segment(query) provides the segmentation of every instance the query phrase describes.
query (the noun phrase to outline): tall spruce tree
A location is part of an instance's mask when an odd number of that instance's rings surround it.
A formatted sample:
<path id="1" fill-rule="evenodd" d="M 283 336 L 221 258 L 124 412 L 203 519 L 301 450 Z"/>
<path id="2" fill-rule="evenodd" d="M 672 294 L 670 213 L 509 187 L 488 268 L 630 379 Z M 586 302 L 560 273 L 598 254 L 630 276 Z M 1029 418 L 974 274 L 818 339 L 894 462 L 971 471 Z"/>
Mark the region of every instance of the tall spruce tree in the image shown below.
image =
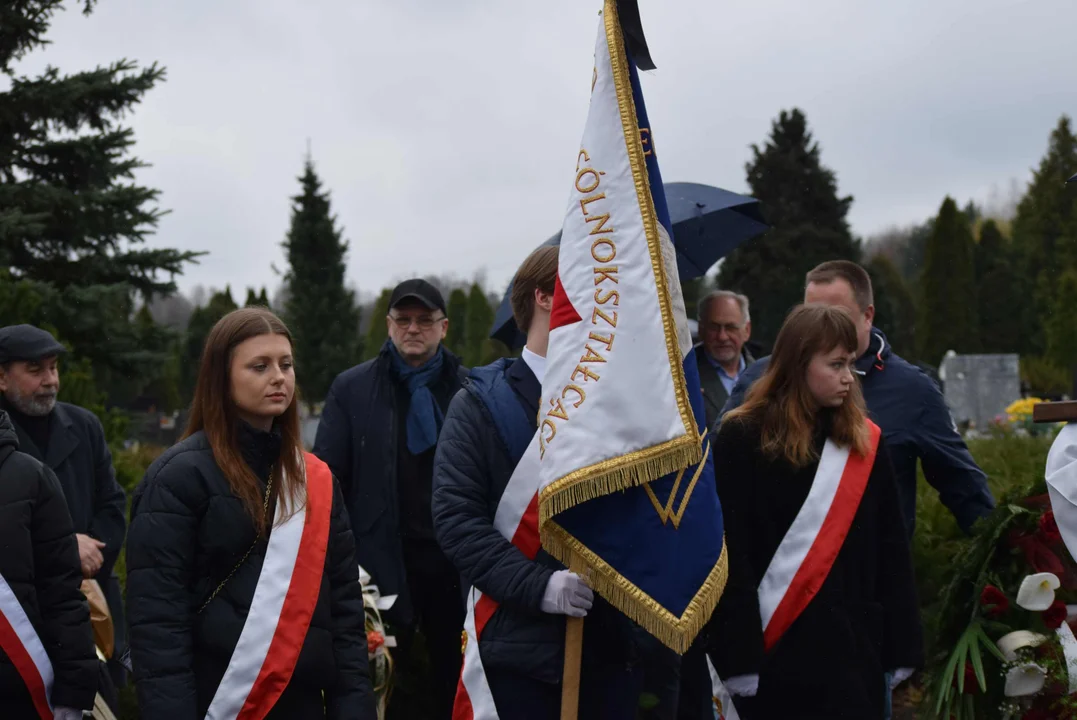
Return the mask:
<path id="1" fill-rule="evenodd" d="M 202 354 L 207 337 L 214 325 L 223 317 L 238 308 L 231 295 L 230 285 L 222 291 L 215 292 L 210 298 L 205 306 L 197 308 L 192 312 L 188 325 L 182 354 L 183 362 L 182 390 L 185 398 L 189 399 L 193 397 Z"/>
<path id="2" fill-rule="evenodd" d="M 455 288 L 450 294 L 447 306 L 447 315 L 449 322 L 446 340 L 446 345 L 448 349 L 459 356 L 463 357 L 466 349 L 465 339 L 467 316 L 468 294 L 463 288 Z"/>
<path id="3" fill-rule="evenodd" d="M 266 289 L 264 285 L 257 294 L 253 288 L 248 287 L 246 300 L 244 304 L 245 307 L 264 307 L 268 308 L 270 305 Z"/>
<path id="4" fill-rule="evenodd" d="M 1016 272 L 1014 255 L 1010 243 L 993 220 L 987 220 L 980 228 L 979 241 L 975 248 L 976 266 L 976 287 L 978 294 L 978 318 L 980 333 L 979 347 L 981 351 L 991 353 L 1010 353 L 1018 350 L 1024 330 L 1022 312 L 1023 299 L 1020 294 L 1021 284 Z"/>
<path id="5" fill-rule="evenodd" d="M 968 218 L 957 206 L 953 199 L 947 197 L 941 207 L 925 252 L 925 261 L 920 284 L 921 295 L 920 314 L 917 326 L 921 359 L 932 365 L 938 365 L 947 351 L 952 349 L 959 353 L 976 352 L 979 348 L 979 337 L 976 313 L 978 297 L 975 274 L 974 243 Z"/>
<path id="6" fill-rule="evenodd" d="M 291 227 L 283 244 L 290 268 L 285 278 L 289 292 L 285 311 L 295 343 L 297 382 L 307 401 L 313 404 L 325 398 L 334 377 L 358 361 L 360 319 L 353 292 L 345 286 L 346 257 L 348 246 L 336 224 L 336 217 L 331 214 L 329 194 L 323 190 L 309 155 L 300 181 L 303 191 L 294 197 Z"/>
<path id="7" fill-rule="evenodd" d="M 763 147 L 753 146 L 753 160 L 746 165 L 747 179 L 753 196 L 760 201 L 765 218 L 773 228 L 766 234 L 737 249 L 726 258 L 719 271 L 718 286 L 746 294 L 752 302 L 753 339 L 768 347 L 772 343 L 790 308 L 802 300 L 805 274 L 820 262 L 839 259 L 860 260 L 860 243 L 853 238 L 846 220 L 852 197 L 838 197 L 836 174 L 821 164 L 819 146 L 810 133 L 805 115 L 798 109 L 782 112 L 772 125 L 770 137 Z"/>
<path id="8" fill-rule="evenodd" d="M 1070 269 L 1065 271 L 1057 280 L 1054 290 L 1054 308 L 1045 320 L 1045 325 L 1047 344 L 1047 357 L 1053 366 L 1061 370 L 1072 370 L 1077 367 L 1077 323 L 1074 318 L 1074 313 L 1077 308 L 1077 270 Z"/>
<path id="9" fill-rule="evenodd" d="M 473 367 L 482 365 L 491 360 L 492 349 L 489 335 L 494 317 L 494 312 L 484 291 L 478 283 L 474 283 L 469 290 L 466 309 L 465 347 L 464 360 L 466 365 Z"/>
<path id="10" fill-rule="evenodd" d="M 1024 331 L 1019 337 L 1022 341 L 1018 351 L 1027 354 L 1041 354 L 1046 351 L 1048 342 L 1044 324 L 1055 307 L 1059 280 L 1065 271 L 1077 268 L 1077 194 L 1072 185 L 1066 186 L 1066 180 L 1077 171 L 1077 139 L 1068 116 L 1063 116 L 1050 135 L 1047 151 L 1036 171 L 1025 195 L 1019 203 L 1013 225 L 1014 247 L 1018 264 L 1018 280 L 1021 284 Z"/>
<path id="11" fill-rule="evenodd" d="M 888 340 L 894 351 L 907 359 L 916 358 L 916 305 L 914 297 L 897 266 L 885 255 L 875 255 L 865 266 L 871 278 L 874 292 L 875 317 L 874 324 L 886 333 Z"/>
<path id="12" fill-rule="evenodd" d="M 65 75 L 52 66 L 36 77 L 21 76 L 16 65 L 25 55 L 48 44 L 45 37 L 55 11 L 62 9 L 63 0 L 25 0 L 0 4 L 0 73 L 6 76 L 8 88 L 0 93 L 0 264 L 10 269 L 11 278 L 40 284 L 45 301 L 37 314 L 25 315 L 18 320 L 40 324 L 47 318 L 74 350 L 73 363 L 85 359 L 100 384 L 115 385 L 150 372 L 167 358 L 171 333 L 133 322 L 136 291 L 145 300 L 174 291 L 173 279 L 197 254 L 169 249 L 149 249 L 143 244 L 163 213 L 157 206 L 158 191 L 135 183 L 134 171 L 146 165 L 130 154 L 134 142 L 133 131 L 120 122 L 164 76 L 164 69 L 154 64 L 144 68 L 123 59 L 105 67 Z M 88 14 L 94 3 L 88 0 L 82 7 Z"/>
<path id="13" fill-rule="evenodd" d="M 371 317 L 364 344 L 363 355 L 364 360 L 372 359 L 380 353 L 388 337 L 388 330 L 387 319 L 392 288 L 384 288 L 380 294 L 371 311 Z"/>

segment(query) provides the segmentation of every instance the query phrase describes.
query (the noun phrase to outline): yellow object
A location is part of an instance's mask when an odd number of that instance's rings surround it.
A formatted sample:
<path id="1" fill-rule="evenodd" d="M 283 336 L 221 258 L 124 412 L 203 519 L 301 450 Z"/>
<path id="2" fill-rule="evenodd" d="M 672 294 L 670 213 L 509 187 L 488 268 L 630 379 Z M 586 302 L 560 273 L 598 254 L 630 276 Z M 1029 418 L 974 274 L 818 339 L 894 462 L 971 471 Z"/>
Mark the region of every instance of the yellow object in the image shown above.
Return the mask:
<path id="1" fill-rule="evenodd" d="M 1006 408 L 1008 419 L 1011 423 L 1015 423 L 1028 422 L 1032 420 L 1033 410 L 1034 405 L 1045 401 L 1041 399 L 1033 397 L 1017 399 Z"/>

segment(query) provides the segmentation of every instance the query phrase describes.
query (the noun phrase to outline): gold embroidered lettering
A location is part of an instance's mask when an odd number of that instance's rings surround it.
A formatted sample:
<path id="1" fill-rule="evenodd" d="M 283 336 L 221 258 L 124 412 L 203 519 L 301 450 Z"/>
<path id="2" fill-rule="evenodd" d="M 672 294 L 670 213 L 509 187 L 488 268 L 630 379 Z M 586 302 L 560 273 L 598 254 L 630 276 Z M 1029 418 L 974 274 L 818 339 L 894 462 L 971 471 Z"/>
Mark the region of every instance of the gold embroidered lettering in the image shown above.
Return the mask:
<path id="1" fill-rule="evenodd" d="M 585 194 L 591 193 L 598 188 L 600 181 L 599 176 L 606 173 L 598 171 L 588 167 L 579 170 L 576 177 L 575 186 L 578 192 Z M 581 186 L 581 183 L 589 174 L 594 183 L 585 187 Z"/>
<path id="2" fill-rule="evenodd" d="M 571 404 L 575 408 L 579 408 L 582 403 L 586 400 L 586 394 L 582 388 L 575 384 L 571 384 L 564 387 L 561 395 L 562 399 L 567 399 L 567 395 L 570 391 L 575 393 L 580 397 L 576 402 Z"/>
<path id="3" fill-rule="evenodd" d="M 547 414 L 547 416 L 565 420 L 569 420 L 569 418 L 565 411 L 560 399 L 551 398 L 550 401 L 552 408 Z"/>
<path id="4" fill-rule="evenodd" d="M 593 270 L 595 277 L 594 285 L 598 286 L 603 280 L 609 279 L 614 283 L 619 283 L 619 279 L 615 276 L 618 271 L 618 266 L 606 266 L 602 267 L 595 267 Z"/>
<path id="5" fill-rule="evenodd" d="M 588 217 L 587 205 L 592 202 L 606 198 L 605 193 L 599 193 L 599 194 L 584 198 L 579 201 L 582 212 L 586 220 Z"/>
<path id="6" fill-rule="evenodd" d="M 591 235 L 610 233 L 614 232 L 614 228 L 604 228 L 605 224 L 610 218 L 610 213 L 604 213 L 585 217 L 585 223 L 591 223 L 597 221 L 598 225 L 593 228 L 588 234 Z"/>
<path id="7" fill-rule="evenodd" d="M 580 363 L 605 363 L 607 360 L 600 355 L 588 344 L 585 345 L 586 354 L 580 358 Z"/>
<path id="8" fill-rule="evenodd" d="M 612 352 L 612 345 L 615 337 L 613 333 L 611 333 L 607 336 L 603 336 L 595 332 L 590 332 L 589 339 L 602 343 L 605 345 L 608 352 Z"/>
<path id="9" fill-rule="evenodd" d="M 597 324 L 597 318 L 600 317 L 608 323 L 611 327 L 616 328 L 617 324 L 618 312 L 613 310 L 612 319 L 601 309 L 595 306 L 592 314 L 592 324 Z"/>
<path id="10" fill-rule="evenodd" d="M 582 365 L 577 365 L 570 378 L 575 382 L 577 374 L 583 374 L 585 378 L 584 382 L 591 380 L 598 381 L 601 377 L 594 373 L 589 369 Z"/>
<path id="11" fill-rule="evenodd" d="M 581 157 L 584 162 L 589 162 L 590 158 L 586 150 L 581 148 L 578 157 L 576 169 L 578 172 L 580 169 L 580 161 Z"/>
<path id="12" fill-rule="evenodd" d="M 611 263 L 616 256 L 616 245 L 610 239 L 600 239 L 593 242 L 591 249 L 592 258 L 597 262 L 602 263 Z M 604 252 L 601 257 L 599 255 L 600 249 L 604 246 L 608 247 L 608 252 Z"/>
<path id="13" fill-rule="evenodd" d="M 599 304 L 607 304 L 612 298 L 614 306 L 619 306 L 619 292 L 615 290 L 607 290 L 604 295 L 601 294 L 603 289 L 596 289 L 594 296 L 595 301 Z"/>

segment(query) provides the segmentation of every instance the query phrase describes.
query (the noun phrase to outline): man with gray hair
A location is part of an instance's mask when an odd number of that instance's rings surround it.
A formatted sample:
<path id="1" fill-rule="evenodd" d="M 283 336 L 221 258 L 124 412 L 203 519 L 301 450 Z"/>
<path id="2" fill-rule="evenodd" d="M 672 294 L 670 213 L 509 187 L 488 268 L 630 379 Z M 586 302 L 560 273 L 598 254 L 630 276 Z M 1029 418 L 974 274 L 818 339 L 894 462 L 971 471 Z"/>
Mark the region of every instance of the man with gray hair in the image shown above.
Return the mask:
<path id="1" fill-rule="evenodd" d="M 698 304 L 698 315 L 700 343 L 696 348 L 696 357 L 705 405 L 708 428 L 713 426 L 743 370 L 753 363 L 754 359 L 746 346 L 751 334 L 749 303 L 747 296 L 724 290 L 716 290 L 703 297 Z"/>

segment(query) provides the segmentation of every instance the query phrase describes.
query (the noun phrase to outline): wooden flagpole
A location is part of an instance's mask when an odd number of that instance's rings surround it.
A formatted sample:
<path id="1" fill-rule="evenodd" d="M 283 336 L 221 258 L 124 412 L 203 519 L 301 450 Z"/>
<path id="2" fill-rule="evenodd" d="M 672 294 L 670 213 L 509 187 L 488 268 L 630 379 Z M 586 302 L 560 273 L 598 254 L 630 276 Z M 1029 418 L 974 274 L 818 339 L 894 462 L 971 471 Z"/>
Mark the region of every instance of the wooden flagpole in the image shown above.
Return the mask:
<path id="1" fill-rule="evenodd" d="M 566 635 L 561 712 L 561 720 L 577 720 L 579 708 L 579 698 L 581 667 L 583 631 L 584 618 L 569 617 L 566 621 Z"/>

